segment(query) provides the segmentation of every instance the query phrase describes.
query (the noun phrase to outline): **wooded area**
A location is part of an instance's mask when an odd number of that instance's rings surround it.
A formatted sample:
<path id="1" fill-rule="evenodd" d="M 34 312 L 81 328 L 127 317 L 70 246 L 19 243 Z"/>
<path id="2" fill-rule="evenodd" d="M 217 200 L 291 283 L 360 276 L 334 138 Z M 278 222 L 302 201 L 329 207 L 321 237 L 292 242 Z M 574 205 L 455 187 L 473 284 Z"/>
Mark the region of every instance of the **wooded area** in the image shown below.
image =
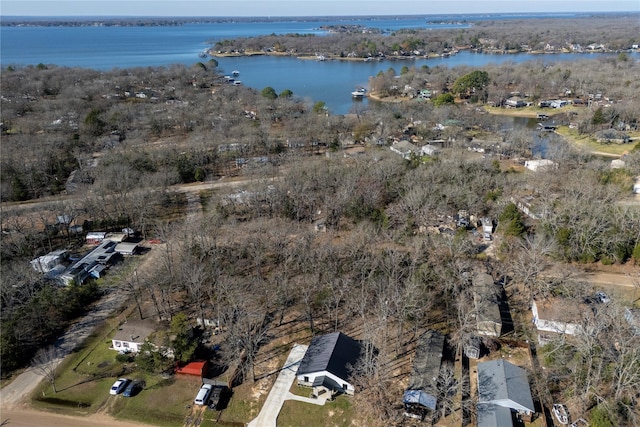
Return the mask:
<path id="1" fill-rule="evenodd" d="M 288 316 L 300 319 L 312 334 L 350 329 L 360 331 L 358 338 L 372 344 L 378 351 L 359 366 L 354 404 L 371 425 L 387 425 L 399 412 L 392 404 L 402 392 L 393 361 L 410 350 L 424 328 L 436 328 L 448 335 L 453 353 L 459 354 L 476 327 L 471 276 L 484 270 L 505 287 L 514 319 L 512 340 L 536 342 L 527 317 L 532 299 L 559 295 L 582 301 L 594 291 L 589 284 L 575 282 L 571 263 L 629 265 L 640 262 L 640 208 L 628 202 L 635 177 L 640 175 L 640 152 L 637 128 L 640 117 L 640 64 L 623 54 L 615 58 L 596 58 L 550 65 L 541 60 L 472 70 L 467 67 L 407 68 L 371 77 L 370 88 L 382 97 L 401 96 L 405 102 L 371 102 L 369 107 L 344 116 L 331 115 L 289 93 L 275 97 L 273 92 L 229 85 L 216 71 L 215 62 L 103 72 L 43 65 L 2 70 L 2 158 L 1 162 L 2 232 L 2 376 L 23 365 L 38 347 L 51 339 L 98 294 L 98 284 L 56 288 L 32 270 L 28 260 L 60 247 L 79 251 L 84 237 L 70 231 L 69 224 L 106 232 L 128 227 L 164 242 L 154 267 L 127 284 L 133 298 L 149 303 L 158 321 L 213 319 L 224 328 L 223 365 L 240 364 L 243 381 L 255 381 L 254 365 L 261 346 L 271 339 L 270 329 Z M 640 385 L 640 342 L 624 319 L 624 308 L 635 301 L 614 301 L 580 320 L 588 331 L 575 341 L 555 340 L 540 351 L 548 369 L 532 372 L 544 405 L 561 396 L 578 396 L 583 409 L 604 408 L 611 425 L 635 425 L 639 420 L 637 401 Z M 577 147 L 554 133 L 545 133 L 511 117 L 487 113 L 486 105 L 503 106 L 512 93 L 530 94 L 532 103 L 566 94 L 568 89 L 574 98 L 600 94 L 598 102 L 553 112 L 556 125 L 574 128 L 585 139 L 606 128 L 633 134 L 622 168 L 611 169 L 611 160 Z M 438 145 L 438 154 L 400 156 L 389 149 L 399 141 Z M 453 103 L 417 102 L 401 91 L 407 87 L 452 94 Z M 448 379 L 440 397 L 444 416 L 456 410 L 454 395 L 469 384 Z M 532 171 L 524 167 L 541 143 L 556 169 Z M 501 36 L 504 41 L 531 44 L 536 37 L 516 22 Z M 495 240 L 489 244 L 473 232 L 482 217 L 497 223 Z M 231 181 L 238 185 L 193 192 L 183 184 Z M 493 37 L 493 31 L 480 25 L 457 33 L 464 37 Z M 611 42 L 626 45 L 630 36 L 619 25 Z M 561 277 L 550 277 L 541 273 L 556 264 L 566 266 Z M 473 220 L 468 226 L 455 221 L 465 215 Z M 474 411 L 471 398 L 463 402 L 466 411 Z M 587 43 L 586 36 L 574 32 L 577 41 Z M 194 215 L 188 210 L 195 204 L 203 207 Z M 537 214 L 524 215 L 522 205 Z"/>

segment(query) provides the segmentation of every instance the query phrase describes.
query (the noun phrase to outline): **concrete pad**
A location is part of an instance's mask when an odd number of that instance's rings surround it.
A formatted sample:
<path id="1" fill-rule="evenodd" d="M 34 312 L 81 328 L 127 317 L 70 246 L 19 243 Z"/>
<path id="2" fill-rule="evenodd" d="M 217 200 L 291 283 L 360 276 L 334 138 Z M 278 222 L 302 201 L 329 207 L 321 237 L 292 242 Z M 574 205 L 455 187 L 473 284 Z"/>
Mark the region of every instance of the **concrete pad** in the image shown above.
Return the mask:
<path id="1" fill-rule="evenodd" d="M 298 401 L 317 405 L 322 406 L 326 403 L 326 398 L 322 397 L 314 398 L 299 396 L 289 392 L 287 396 L 286 400 L 294 400 Z"/>

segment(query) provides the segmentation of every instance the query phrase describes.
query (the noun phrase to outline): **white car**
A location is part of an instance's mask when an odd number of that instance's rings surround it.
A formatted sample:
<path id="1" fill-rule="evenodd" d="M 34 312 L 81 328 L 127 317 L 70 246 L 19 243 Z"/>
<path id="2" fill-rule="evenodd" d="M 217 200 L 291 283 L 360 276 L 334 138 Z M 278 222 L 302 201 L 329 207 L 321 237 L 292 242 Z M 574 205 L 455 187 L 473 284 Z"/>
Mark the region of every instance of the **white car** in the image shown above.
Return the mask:
<path id="1" fill-rule="evenodd" d="M 110 390 L 110 394 L 112 395 L 116 395 L 121 393 L 126 387 L 130 381 L 129 379 L 124 378 L 120 378 L 113 384 Z"/>
<path id="2" fill-rule="evenodd" d="M 210 394 L 213 387 L 211 384 L 203 384 L 196 397 L 194 401 L 195 404 L 203 406 L 208 404 Z"/>

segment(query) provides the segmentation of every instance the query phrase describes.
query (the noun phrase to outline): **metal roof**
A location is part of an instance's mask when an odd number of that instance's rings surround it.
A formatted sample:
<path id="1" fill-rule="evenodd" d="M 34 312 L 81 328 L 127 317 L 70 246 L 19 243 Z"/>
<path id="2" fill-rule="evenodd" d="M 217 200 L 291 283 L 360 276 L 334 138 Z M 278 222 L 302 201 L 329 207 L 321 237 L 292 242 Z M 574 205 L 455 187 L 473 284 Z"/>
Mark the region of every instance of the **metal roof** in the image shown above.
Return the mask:
<path id="1" fill-rule="evenodd" d="M 535 412 L 527 375 L 525 370 L 502 359 L 479 363 L 477 366 L 479 403 L 490 403 L 520 411 Z"/>
<path id="2" fill-rule="evenodd" d="M 421 390 L 406 390 L 403 396 L 403 403 L 408 404 L 418 404 L 423 406 L 432 410 L 436 410 L 437 399 L 433 396 Z"/>
<path id="3" fill-rule="evenodd" d="M 477 404 L 477 427 L 513 427 L 513 421 L 510 409 L 492 404 L 485 404 Z"/>
<path id="4" fill-rule="evenodd" d="M 435 393 L 437 381 L 439 375 L 445 339 L 444 335 L 437 331 L 430 330 L 426 332 L 419 338 L 413 363 L 409 383 L 408 390 L 428 390 Z"/>

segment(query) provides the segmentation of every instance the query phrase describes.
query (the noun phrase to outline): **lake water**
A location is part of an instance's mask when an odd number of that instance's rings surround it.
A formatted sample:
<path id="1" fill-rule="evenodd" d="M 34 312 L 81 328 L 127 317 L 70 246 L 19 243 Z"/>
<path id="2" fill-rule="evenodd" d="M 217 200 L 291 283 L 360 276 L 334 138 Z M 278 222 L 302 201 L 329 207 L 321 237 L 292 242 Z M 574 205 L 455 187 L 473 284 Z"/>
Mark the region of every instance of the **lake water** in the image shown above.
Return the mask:
<path id="1" fill-rule="evenodd" d="M 304 34 L 327 34 L 319 28 L 323 25 L 363 25 L 389 31 L 405 28 L 466 28 L 478 19 L 506 19 L 510 16 L 458 16 L 454 18 L 464 22 L 441 24 L 428 24 L 425 17 L 371 19 L 274 21 L 270 22 L 247 22 L 191 23 L 178 26 L 124 26 L 40 27 L 34 26 L 0 27 L 0 65 L 56 64 L 62 66 L 76 66 L 102 70 L 147 66 L 163 66 L 177 63 L 189 65 L 205 60 L 197 55 L 218 40 L 257 35 L 297 33 Z M 393 67 L 398 73 L 403 66 L 440 65 L 448 66 L 465 65 L 480 67 L 489 63 L 520 62 L 536 59 L 550 62 L 575 60 L 584 56 L 568 54 L 544 55 L 490 55 L 462 52 L 449 58 L 443 58 L 372 62 L 298 60 L 290 57 L 260 56 L 256 57 L 217 58 L 220 72 L 226 74 L 239 69 L 242 84 L 260 90 L 270 85 L 279 93 L 287 89 L 311 102 L 324 101 L 332 113 L 343 114 L 366 105 L 367 101 L 354 101 L 350 94 L 356 86 L 366 86 L 369 77 Z M 429 20 L 451 21 L 454 17 L 440 17 L 430 16 Z"/>

